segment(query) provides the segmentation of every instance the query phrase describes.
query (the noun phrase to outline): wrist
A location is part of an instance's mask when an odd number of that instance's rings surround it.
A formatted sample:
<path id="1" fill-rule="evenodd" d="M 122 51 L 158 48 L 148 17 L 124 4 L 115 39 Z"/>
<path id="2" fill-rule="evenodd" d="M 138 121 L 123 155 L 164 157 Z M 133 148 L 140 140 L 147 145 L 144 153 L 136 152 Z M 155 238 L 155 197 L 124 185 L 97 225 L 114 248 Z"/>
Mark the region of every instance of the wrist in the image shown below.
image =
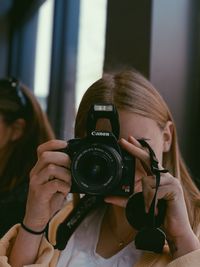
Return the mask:
<path id="1" fill-rule="evenodd" d="M 193 232 L 192 229 L 191 231 L 187 233 L 183 236 L 177 237 L 172 239 L 168 239 L 167 241 L 170 249 L 170 251 L 174 259 L 175 259 L 184 255 L 195 250 L 200 249 L 200 243 L 197 237 Z"/>
<path id="2" fill-rule="evenodd" d="M 39 219 L 29 216 L 25 215 L 24 219 L 23 220 L 23 224 L 28 228 L 32 229 L 37 232 L 39 232 L 46 228 L 48 224 L 48 221 L 44 220 L 39 218 Z"/>
<path id="3" fill-rule="evenodd" d="M 21 222 L 21 225 L 22 229 L 31 234 L 36 235 L 40 235 L 44 234 L 47 228 L 47 224 L 45 227 L 39 229 L 31 227 L 30 227 L 23 222 Z"/>

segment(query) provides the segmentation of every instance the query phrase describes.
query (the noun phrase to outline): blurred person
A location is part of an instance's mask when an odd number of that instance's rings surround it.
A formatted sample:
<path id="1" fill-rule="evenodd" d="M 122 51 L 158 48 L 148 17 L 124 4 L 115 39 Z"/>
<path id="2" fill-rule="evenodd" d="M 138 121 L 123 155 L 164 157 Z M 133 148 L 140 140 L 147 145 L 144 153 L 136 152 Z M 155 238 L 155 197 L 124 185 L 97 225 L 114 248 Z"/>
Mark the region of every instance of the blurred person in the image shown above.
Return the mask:
<path id="1" fill-rule="evenodd" d="M 24 215 L 26 201 L 29 181 L 29 173 L 31 169 L 36 162 L 37 158 L 36 149 L 38 145 L 55 137 L 46 115 L 42 110 L 36 98 L 27 87 L 15 78 L 14 77 L 0 79 L 0 237 L 13 225 L 21 221 Z"/>

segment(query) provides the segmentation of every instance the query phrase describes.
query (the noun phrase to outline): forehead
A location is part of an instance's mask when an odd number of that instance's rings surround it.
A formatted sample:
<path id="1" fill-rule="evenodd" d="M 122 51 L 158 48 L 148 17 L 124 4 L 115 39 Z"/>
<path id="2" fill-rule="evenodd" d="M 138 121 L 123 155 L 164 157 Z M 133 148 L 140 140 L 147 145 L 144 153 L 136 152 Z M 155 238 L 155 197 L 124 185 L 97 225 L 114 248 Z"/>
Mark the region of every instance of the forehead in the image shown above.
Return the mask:
<path id="1" fill-rule="evenodd" d="M 139 115 L 138 114 L 124 111 L 120 111 L 119 113 L 120 127 L 120 133 L 121 137 L 127 138 L 129 135 L 133 135 L 136 139 L 143 138 L 148 138 L 153 136 L 159 131 L 160 133 L 160 128 L 159 128 L 157 123 L 153 120 L 149 118 Z"/>
<path id="2" fill-rule="evenodd" d="M 126 138 L 126 139 L 131 135 L 135 137 L 136 139 L 145 138 L 151 138 L 157 134 L 161 130 L 155 121 L 149 118 L 139 115 L 138 114 L 126 111 L 121 111 L 121 110 L 117 113 L 119 113 L 120 131 L 120 137 Z M 109 120 L 105 119 L 100 119 L 97 123 L 97 129 L 100 130 L 106 130 L 111 131 L 111 126 Z"/>

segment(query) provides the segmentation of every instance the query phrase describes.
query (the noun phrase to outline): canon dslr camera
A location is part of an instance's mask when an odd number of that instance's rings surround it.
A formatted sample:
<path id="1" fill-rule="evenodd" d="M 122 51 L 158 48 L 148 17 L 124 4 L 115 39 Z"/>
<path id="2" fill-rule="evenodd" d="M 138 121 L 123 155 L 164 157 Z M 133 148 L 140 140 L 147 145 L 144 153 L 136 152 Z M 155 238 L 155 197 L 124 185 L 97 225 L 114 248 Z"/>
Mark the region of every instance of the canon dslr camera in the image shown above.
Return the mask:
<path id="1" fill-rule="evenodd" d="M 135 162 L 134 157 L 129 154 L 118 145 L 119 131 L 119 122 L 117 110 L 113 104 L 93 104 L 88 113 L 87 124 L 87 137 L 80 139 L 78 138 L 69 140 L 68 145 L 64 152 L 70 156 L 71 160 L 71 167 L 72 183 L 71 192 L 90 194 L 95 195 L 112 195 L 129 196 L 133 191 L 134 184 Z M 106 131 L 97 131 L 96 126 L 97 120 L 101 118 L 109 119 L 112 130 L 112 132 Z"/>

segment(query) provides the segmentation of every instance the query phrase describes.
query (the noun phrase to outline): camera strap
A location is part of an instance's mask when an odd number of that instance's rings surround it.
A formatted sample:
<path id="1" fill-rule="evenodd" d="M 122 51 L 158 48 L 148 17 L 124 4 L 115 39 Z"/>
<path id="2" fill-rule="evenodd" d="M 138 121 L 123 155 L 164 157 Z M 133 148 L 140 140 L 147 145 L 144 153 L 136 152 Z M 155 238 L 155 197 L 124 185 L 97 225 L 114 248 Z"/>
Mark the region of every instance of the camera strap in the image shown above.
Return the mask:
<path id="1" fill-rule="evenodd" d="M 149 151 L 150 159 L 150 163 L 151 171 L 155 177 L 156 181 L 156 185 L 154 197 L 151 204 L 148 215 L 149 215 L 148 225 L 154 227 L 155 227 L 155 217 L 154 212 L 155 214 L 155 209 L 157 193 L 160 183 L 160 174 L 162 173 L 166 173 L 169 171 L 165 169 L 161 169 L 161 171 L 158 166 L 159 163 L 154 152 L 148 143 L 144 140 L 139 140 L 139 141 L 143 147 L 146 147 Z"/>
<path id="2" fill-rule="evenodd" d="M 54 247 L 55 249 L 62 250 L 65 248 L 71 236 L 76 229 L 83 220 L 89 213 L 91 211 L 99 206 L 103 203 L 103 197 L 94 195 L 84 195 L 80 200 L 78 204 L 67 217 L 58 227 L 56 235 L 56 244 Z"/>
<path id="3" fill-rule="evenodd" d="M 160 183 L 160 177 L 161 173 L 165 173 L 169 171 L 165 169 L 159 169 L 158 164 L 159 163 L 156 157 L 154 152 L 147 142 L 143 140 L 138 140 L 142 146 L 148 149 L 150 157 L 150 165 L 152 174 L 155 176 L 156 182 L 155 194 L 151 203 L 150 208 L 148 213 L 145 212 L 145 206 L 143 194 L 142 192 L 137 193 L 132 195 L 129 199 L 126 208 L 126 215 L 127 219 L 132 226 L 139 231 L 135 238 L 135 244 L 137 249 L 152 251 L 157 253 L 161 253 L 163 249 L 165 242 L 165 233 L 158 227 L 163 223 L 166 210 L 166 201 L 162 199 L 158 201 L 157 207 L 158 209 L 158 213 L 159 214 L 155 215 L 155 209 L 156 205 L 157 193 Z"/>

